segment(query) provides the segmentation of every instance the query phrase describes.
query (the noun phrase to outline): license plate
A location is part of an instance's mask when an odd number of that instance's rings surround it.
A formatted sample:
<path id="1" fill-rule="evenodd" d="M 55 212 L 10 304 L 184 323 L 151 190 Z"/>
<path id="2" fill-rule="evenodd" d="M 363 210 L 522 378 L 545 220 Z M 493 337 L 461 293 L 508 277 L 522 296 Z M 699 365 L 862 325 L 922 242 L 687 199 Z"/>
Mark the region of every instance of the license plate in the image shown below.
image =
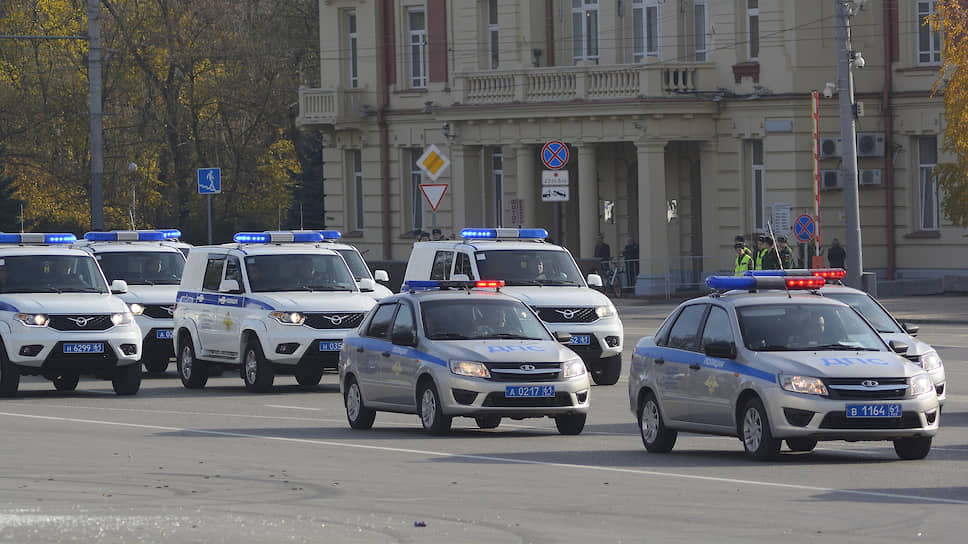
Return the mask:
<path id="1" fill-rule="evenodd" d="M 67 354 L 104 353 L 104 343 L 65 343 L 63 346 L 63 352 Z"/>
<path id="2" fill-rule="evenodd" d="M 535 397 L 555 397 L 555 386 L 551 385 L 538 386 L 536 385 L 526 385 L 524 386 L 506 386 L 505 395 L 508 398 Z"/>
<path id="3" fill-rule="evenodd" d="M 173 333 L 172 329 L 162 329 L 156 331 L 156 339 L 173 339 Z"/>
<path id="4" fill-rule="evenodd" d="M 589 345 L 591 339 L 590 335 L 572 335 L 569 344 L 572 345 Z"/>
<path id="5" fill-rule="evenodd" d="M 902 409 L 900 404 L 872 404 L 846 405 L 846 418 L 900 418 L 902 415 Z"/>
<path id="6" fill-rule="evenodd" d="M 321 341 L 319 344 L 319 351 L 340 351 L 342 346 L 342 341 L 335 341 L 331 342 Z"/>

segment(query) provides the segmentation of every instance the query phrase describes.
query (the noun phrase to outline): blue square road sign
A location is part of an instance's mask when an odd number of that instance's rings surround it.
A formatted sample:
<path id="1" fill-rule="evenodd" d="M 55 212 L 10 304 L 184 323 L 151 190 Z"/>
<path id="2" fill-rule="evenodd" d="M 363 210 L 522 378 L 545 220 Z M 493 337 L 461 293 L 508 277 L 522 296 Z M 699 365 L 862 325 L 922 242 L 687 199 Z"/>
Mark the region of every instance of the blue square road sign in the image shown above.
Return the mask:
<path id="1" fill-rule="evenodd" d="M 219 194 L 221 191 L 220 168 L 199 168 L 197 171 L 198 194 Z"/>

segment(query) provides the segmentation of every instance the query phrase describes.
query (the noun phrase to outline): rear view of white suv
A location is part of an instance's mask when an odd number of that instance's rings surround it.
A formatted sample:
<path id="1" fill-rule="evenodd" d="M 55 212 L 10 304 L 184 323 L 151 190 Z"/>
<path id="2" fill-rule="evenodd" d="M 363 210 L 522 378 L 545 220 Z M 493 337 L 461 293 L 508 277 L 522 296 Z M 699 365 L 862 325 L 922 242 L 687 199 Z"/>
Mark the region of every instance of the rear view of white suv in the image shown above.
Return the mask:
<path id="1" fill-rule="evenodd" d="M 590 274 L 586 281 L 570 253 L 565 248 L 545 242 L 548 232 L 539 228 L 468 228 L 461 231 L 462 240 L 448 240 L 414 243 L 403 282 L 428 280 L 504 280 L 503 293 L 519 299 L 531 306 L 551 332 L 567 333 L 571 335 L 569 347 L 582 358 L 594 382 L 601 385 L 615 384 L 620 377 L 622 365 L 623 325 L 613 305 L 607 297 L 588 285 L 601 286 L 601 278 L 596 274 Z"/>

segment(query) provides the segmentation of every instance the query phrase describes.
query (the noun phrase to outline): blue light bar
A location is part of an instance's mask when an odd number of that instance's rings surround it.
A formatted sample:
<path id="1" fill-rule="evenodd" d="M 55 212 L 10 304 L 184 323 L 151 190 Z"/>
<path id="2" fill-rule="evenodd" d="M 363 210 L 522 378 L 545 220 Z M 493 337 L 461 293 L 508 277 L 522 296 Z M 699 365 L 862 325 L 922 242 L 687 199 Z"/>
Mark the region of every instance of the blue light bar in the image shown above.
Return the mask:
<path id="1" fill-rule="evenodd" d="M 267 243 L 270 241 L 270 237 L 268 233 L 241 232 L 234 235 L 233 240 L 238 243 Z"/>
<path id="2" fill-rule="evenodd" d="M 109 231 L 111 232 L 95 231 L 89 232 L 84 235 L 84 239 L 90 241 L 164 241 L 167 239 L 163 232 L 151 230 L 146 230 L 142 231 Z"/>
<path id="3" fill-rule="evenodd" d="M 181 238 L 182 234 L 179 229 L 153 229 L 158 232 L 162 233 L 166 239 L 177 239 Z"/>
<path id="4" fill-rule="evenodd" d="M 706 279 L 706 286 L 712 289 L 719 290 L 752 289 L 756 288 L 757 282 L 756 277 L 746 276 L 711 276 Z"/>
<path id="5" fill-rule="evenodd" d="M 518 229 L 518 238 L 541 239 L 545 239 L 548 237 L 548 233 L 546 229 L 538 228 L 529 228 L 525 229 Z"/>
<path id="6" fill-rule="evenodd" d="M 318 231 L 267 231 L 262 233 L 244 232 L 237 233 L 232 239 L 238 243 L 316 243 L 325 241 L 325 235 Z"/>
<path id="7" fill-rule="evenodd" d="M 436 289 L 440 289 L 440 282 L 436 280 L 412 280 L 404 282 L 402 287 L 402 291 L 419 291 Z"/>
<path id="8" fill-rule="evenodd" d="M 466 228 L 460 231 L 460 237 L 467 239 L 544 239 L 548 237 L 548 233 L 545 229 L 539 228 L 525 228 L 521 229 L 511 228 L 499 228 L 495 229 L 481 228 Z"/>
<path id="9" fill-rule="evenodd" d="M 496 229 L 480 229 L 466 228 L 460 231 L 460 236 L 463 238 L 471 238 L 480 239 L 497 238 L 497 234 Z"/>
<path id="10" fill-rule="evenodd" d="M 342 236 L 341 232 L 337 230 L 322 230 L 317 232 L 322 235 L 324 239 L 330 240 L 335 239 L 340 239 Z"/>
<path id="11" fill-rule="evenodd" d="M 67 233 L 0 233 L 0 243 L 7 244 L 71 244 L 76 242 L 76 238 L 73 234 Z"/>

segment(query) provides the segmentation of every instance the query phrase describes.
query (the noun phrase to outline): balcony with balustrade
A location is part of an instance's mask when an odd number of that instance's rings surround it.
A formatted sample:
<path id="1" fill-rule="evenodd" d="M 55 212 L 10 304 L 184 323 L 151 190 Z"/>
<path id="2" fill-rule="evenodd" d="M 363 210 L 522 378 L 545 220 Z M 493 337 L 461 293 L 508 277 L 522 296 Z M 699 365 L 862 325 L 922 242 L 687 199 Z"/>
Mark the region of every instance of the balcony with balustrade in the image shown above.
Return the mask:
<path id="1" fill-rule="evenodd" d="M 369 105 L 363 103 L 364 95 L 364 89 L 359 88 L 347 89 L 336 88 L 328 89 L 322 89 L 301 87 L 298 92 L 299 104 L 298 125 L 337 125 L 358 122 L 363 118 L 376 114 L 374 109 Z"/>

